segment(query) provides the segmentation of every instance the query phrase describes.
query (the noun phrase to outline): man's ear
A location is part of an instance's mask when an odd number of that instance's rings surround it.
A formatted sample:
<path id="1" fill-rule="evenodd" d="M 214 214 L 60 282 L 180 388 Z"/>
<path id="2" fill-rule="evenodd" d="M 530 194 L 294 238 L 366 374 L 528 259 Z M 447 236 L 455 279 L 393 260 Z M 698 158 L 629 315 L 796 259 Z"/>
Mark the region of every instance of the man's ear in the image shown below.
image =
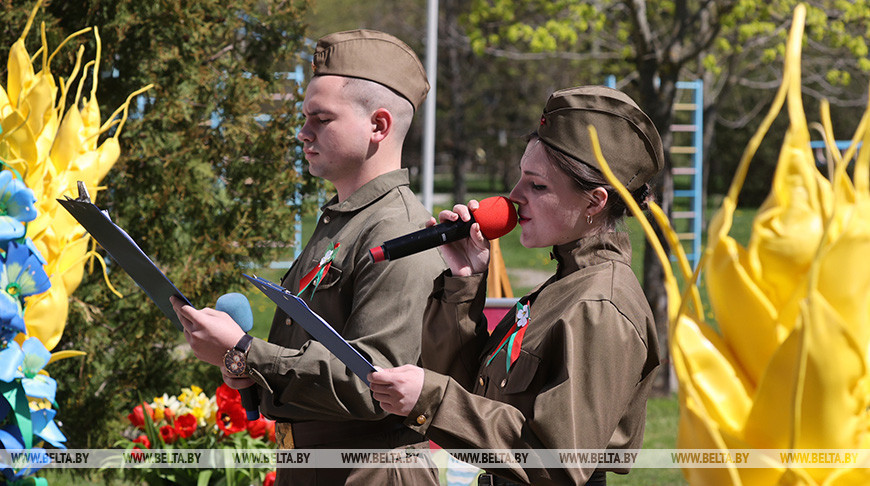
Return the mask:
<path id="1" fill-rule="evenodd" d="M 594 216 L 601 212 L 606 206 L 608 198 L 608 191 L 602 187 L 597 187 L 588 193 L 589 197 L 588 215 Z"/>
<path id="2" fill-rule="evenodd" d="M 371 117 L 372 127 L 372 137 L 371 141 L 376 143 L 384 140 L 390 133 L 393 127 L 394 121 L 393 116 L 390 111 L 384 108 L 379 108 L 373 112 Z"/>

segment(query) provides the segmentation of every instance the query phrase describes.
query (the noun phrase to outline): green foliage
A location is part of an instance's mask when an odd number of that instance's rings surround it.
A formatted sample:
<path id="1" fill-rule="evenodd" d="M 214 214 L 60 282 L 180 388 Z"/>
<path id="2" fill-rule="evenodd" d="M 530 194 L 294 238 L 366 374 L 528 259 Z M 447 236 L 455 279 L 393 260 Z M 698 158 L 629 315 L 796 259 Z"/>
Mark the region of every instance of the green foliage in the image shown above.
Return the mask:
<path id="1" fill-rule="evenodd" d="M 51 25 L 51 38 L 61 38 L 86 26 L 98 26 L 102 40 L 101 73 L 97 96 L 105 117 L 133 91 L 151 83 L 155 87 L 140 98 L 142 109 L 130 117 L 121 136 L 122 156 L 103 181 L 106 190 L 98 193 L 95 200 L 140 245 L 197 307 L 211 306 L 220 294 L 244 288 L 243 271 L 277 259 L 292 259 L 293 216 L 302 208 L 292 204 L 297 184 L 315 185 L 302 179 L 295 169 L 299 87 L 279 75 L 301 62 L 296 55 L 302 50 L 305 3 L 261 0 L 174 2 L 72 0 L 47 4 L 37 19 Z M 70 447 L 106 447 L 119 418 L 139 394 L 156 395 L 194 383 L 207 388 L 220 382 L 218 369 L 195 361 L 180 333 L 121 269 L 109 261 L 109 279 L 125 297 L 121 300 L 110 292 L 98 271 L 88 275 L 74 295 L 69 320 L 59 349 L 79 349 L 88 352 L 87 357 L 59 362 L 50 370 L 59 383 L 58 399 Z M 5 8 L 4 14 L 18 19 L 32 8 L 33 1 Z M 77 45 L 66 46 L 56 62 L 70 64 Z M 87 50 L 93 58 L 94 40 L 81 40 Z"/>
<path id="2" fill-rule="evenodd" d="M 555 1 L 523 0 L 474 0 L 462 22 L 467 26 L 471 45 L 475 53 L 482 54 L 486 48 L 503 44 L 527 46 L 530 52 L 551 52 L 566 46 L 575 46 L 581 39 L 582 34 L 594 35 L 603 28 L 606 19 L 605 14 L 592 4 L 562 0 Z"/>

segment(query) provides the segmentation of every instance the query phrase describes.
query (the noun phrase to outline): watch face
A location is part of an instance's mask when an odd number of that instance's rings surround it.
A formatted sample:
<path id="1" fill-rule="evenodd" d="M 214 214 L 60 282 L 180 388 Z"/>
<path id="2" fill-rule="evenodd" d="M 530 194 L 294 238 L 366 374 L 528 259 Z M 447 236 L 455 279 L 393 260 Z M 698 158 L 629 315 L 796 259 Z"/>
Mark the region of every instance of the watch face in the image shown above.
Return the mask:
<path id="1" fill-rule="evenodd" d="M 226 369 L 232 374 L 236 376 L 240 376 L 244 373 L 246 366 L 245 354 L 235 349 L 230 349 L 226 354 L 224 360 Z"/>

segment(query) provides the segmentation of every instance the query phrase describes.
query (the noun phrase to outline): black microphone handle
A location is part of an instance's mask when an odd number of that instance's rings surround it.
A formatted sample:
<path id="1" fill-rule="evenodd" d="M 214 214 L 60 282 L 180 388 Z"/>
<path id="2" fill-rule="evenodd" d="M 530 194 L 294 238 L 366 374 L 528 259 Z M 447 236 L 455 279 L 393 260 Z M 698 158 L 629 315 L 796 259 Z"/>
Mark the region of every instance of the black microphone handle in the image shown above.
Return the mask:
<path id="1" fill-rule="evenodd" d="M 382 246 L 386 259 L 392 260 L 413 254 L 468 237 L 470 233 L 470 227 L 475 222 L 473 218 L 466 222 L 461 220 L 444 222 L 385 242 Z"/>
<path id="2" fill-rule="evenodd" d="M 260 417 L 259 408 L 259 397 L 256 389 L 256 385 L 252 385 L 248 387 L 238 390 L 241 400 L 242 405 L 246 412 L 246 418 L 250 421 L 256 420 Z"/>

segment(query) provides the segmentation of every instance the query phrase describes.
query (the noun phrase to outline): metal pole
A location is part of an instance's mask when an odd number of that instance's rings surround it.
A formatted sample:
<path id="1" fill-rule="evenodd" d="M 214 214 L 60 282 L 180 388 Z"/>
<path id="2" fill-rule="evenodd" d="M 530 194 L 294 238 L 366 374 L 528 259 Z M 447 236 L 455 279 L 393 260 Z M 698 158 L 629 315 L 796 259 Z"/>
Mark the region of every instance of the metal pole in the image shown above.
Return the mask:
<path id="1" fill-rule="evenodd" d="M 437 62 L 438 24 L 438 0 L 428 0 L 427 13 L 426 70 L 430 86 L 430 90 L 424 104 L 424 123 L 422 165 L 422 181 L 423 203 L 427 210 L 432 212 L 433 206 L 434 162 L 434 153 L 435 131 Z"/>

